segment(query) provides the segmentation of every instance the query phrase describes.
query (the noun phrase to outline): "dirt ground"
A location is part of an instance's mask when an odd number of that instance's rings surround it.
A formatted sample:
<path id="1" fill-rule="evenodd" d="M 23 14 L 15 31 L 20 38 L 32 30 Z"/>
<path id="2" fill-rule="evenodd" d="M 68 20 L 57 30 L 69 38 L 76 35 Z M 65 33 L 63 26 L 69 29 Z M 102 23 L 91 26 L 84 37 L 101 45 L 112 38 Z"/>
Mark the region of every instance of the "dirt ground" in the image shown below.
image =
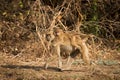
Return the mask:
<path id="1" fill-rule="evenodd" d="M 22 59 L 18 57 L 11 56 L 7 54 L 3 53 L 1 53 L 0 56 L 0 80 L 97 80 L 120 80 L 120 65 L 119 60 L 116 62 L 114 61 L 110 63 L 111 62 L 107 62 L 105 63 L 99 62 L 99 64 L 94 64 L 90 66 L 87 66 L 78 64 L 74 64 L 72 65 L 72 69 L 67 71 L 59 71 L 56 67 L 56 63 L 57 61 L 55 60 L 50 63 L 50 65 L 47 70 L 44 70 L 43 65 L 44 63 L 41 58 L 38 58 L 34 60 L 30 59 L 29 59 L 25 61 L 24 57 L 22 57 Z"/>

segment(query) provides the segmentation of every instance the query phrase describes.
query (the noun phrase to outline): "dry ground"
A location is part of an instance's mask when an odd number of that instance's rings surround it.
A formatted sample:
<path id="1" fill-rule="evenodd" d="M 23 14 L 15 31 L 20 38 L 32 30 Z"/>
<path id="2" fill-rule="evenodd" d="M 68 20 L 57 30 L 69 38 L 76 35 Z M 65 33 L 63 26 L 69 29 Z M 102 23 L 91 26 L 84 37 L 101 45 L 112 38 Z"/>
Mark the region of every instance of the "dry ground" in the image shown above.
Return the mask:
<path id="1" fill-rule="evenodd" d="M 43 65 L 44 63 L 42 59 L 41 58 L 37 58 L 33 60 L 29 58 L 30 59 L 23 59 L 26 57 L 15 57 L 11 55 L 1 53 L 0 56 L 0 80 L 97 80 L 120 80 L 120 65 L 119 60 L 116 62 L 111 62 L 105 63 L 99 62 L 99 64 L 89 66 L 74 64 L 73 63 L 72 70 L 60 72 L 56 67 L 56 60 L 55 60 L 51 62 L 49 67 L 48 70 L 44 70 Z"/>

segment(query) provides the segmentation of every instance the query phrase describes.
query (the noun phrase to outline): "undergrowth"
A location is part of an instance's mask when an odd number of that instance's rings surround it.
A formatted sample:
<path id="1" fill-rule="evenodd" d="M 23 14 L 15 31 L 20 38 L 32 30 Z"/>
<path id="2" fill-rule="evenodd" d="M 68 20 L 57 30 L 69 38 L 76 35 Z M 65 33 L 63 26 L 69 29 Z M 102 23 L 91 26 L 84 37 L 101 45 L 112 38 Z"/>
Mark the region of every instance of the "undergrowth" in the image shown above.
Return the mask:
<path id="1" fill-rule="evenodd" d="M 54 27 L 59 27 L 65 31 L 74 31 L 78 33 L 83 33 L 87 35 L 90 34 L 95 36 L 91 39 L 90 46 L 96 48 L 96 45 L 98 45 L 99 49 L 103 48 L 102 49 L 110 47 L 112 49 L 116 49 L 118 52 L 120 49 L 120 14 L 119 16 L 120 9 L 119 5 L 120 1 L 118 0 L 99 0 L 101 1 L 95 0 L 59 0 L 11 0 L 6 1 L 2 0 L 0 2 L 0 44 L 0 50 L 4 52 L 9 52 L 15 55 L 19 54 L 25 48 L 34 53 L 35 52 L 37 56 L 51 55 L 48 50 L 46 44 L 47 46 L 47 43 L 44 36 L 45 34 L 52 31 Z M 38 46 L 36 47 L 32 46 L 32 50 L 30 45 L 26 45 L 30 43 L 35 46 L 34 43 Z M 40 44 L 37 44 L 34 42 L 38 42 Z"/>

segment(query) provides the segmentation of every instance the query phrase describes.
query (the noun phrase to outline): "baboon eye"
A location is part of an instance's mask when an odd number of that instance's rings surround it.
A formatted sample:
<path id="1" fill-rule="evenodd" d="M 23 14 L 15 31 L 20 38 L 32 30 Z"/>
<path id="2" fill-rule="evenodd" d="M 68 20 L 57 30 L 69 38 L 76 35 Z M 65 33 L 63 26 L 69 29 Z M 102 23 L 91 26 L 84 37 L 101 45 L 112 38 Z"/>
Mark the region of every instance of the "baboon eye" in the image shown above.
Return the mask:
<path id="1" fill-rule="evenodd" d="M 54 35 L 57 36 L 58 36 L 58 32 L 54 32 Z"/>

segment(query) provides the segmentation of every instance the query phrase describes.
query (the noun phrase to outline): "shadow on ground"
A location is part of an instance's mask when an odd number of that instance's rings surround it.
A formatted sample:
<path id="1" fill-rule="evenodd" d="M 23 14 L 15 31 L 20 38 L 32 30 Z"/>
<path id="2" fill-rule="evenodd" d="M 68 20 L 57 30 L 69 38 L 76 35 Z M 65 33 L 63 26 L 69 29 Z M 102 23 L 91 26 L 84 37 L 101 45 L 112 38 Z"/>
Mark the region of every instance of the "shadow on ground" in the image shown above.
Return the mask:
<path id="1" fill-rule="evenodd" d="M 79 72 L 81 70 L 63 70 L 63 71 L 60 69 L 56 67 L 49 67 L 46 69 L 42 66 L 36 66 L 22 65 L 0 65 L 0 67 L 4 68 L 15 69 L 32 69 L 36 71 L 44 70 L 49 71 L 54 71 L 59 72 L 68 71 Z"/>

